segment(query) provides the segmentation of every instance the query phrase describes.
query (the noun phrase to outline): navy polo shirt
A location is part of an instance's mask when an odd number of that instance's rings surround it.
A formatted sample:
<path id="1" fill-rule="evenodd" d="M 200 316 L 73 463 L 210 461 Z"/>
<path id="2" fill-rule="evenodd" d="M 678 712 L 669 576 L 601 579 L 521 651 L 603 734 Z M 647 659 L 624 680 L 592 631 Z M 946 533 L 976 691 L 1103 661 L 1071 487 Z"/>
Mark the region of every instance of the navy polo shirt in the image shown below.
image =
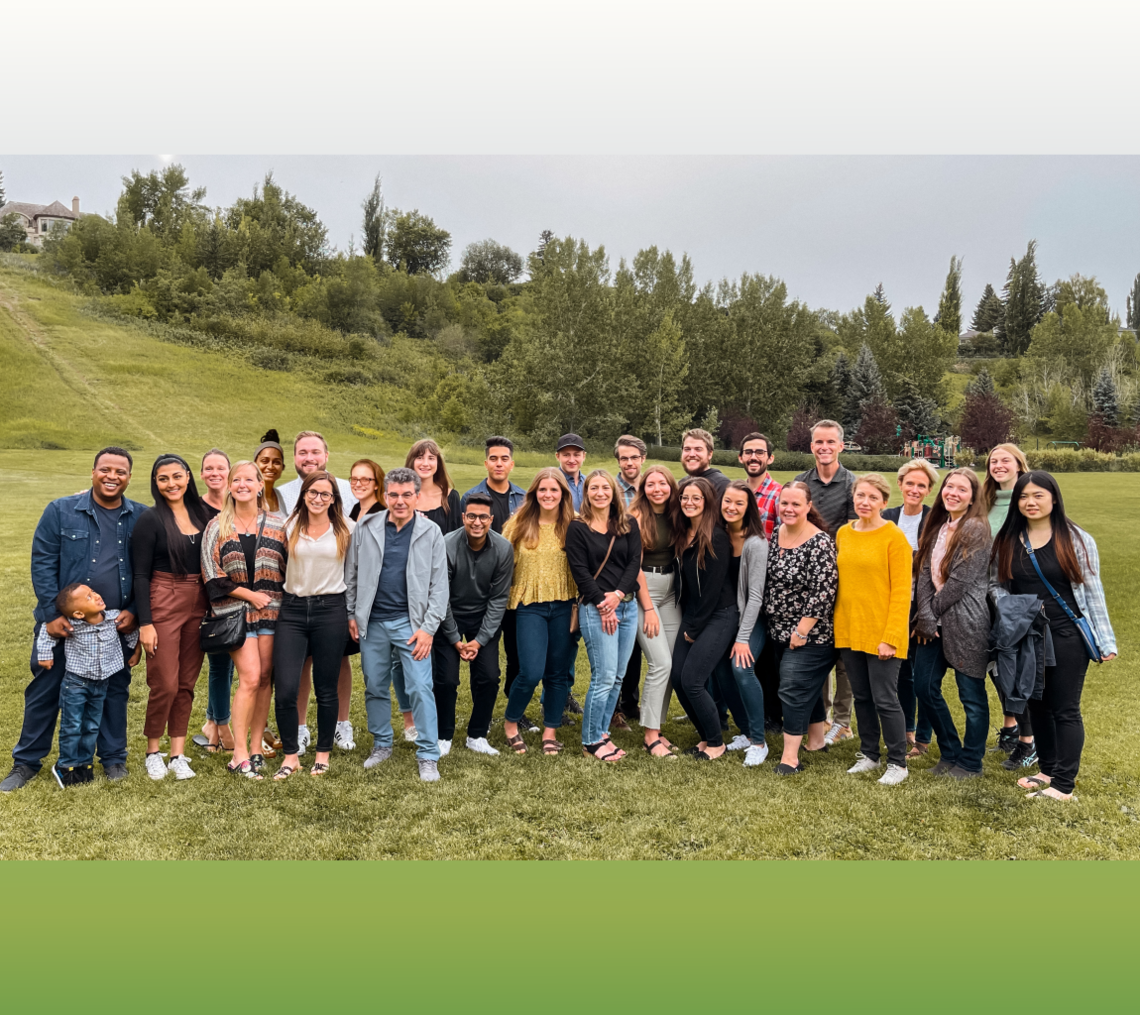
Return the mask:
<path id="1" fill-rule="evenodd" d="M 390 518 L 385 524 L 384 553 L 377 591 L 370 617 L 379 621 L 408 620 L 409 612 L 406 571 L 412 533 L 417 520 L 415 516 L 399 530 Z"/>

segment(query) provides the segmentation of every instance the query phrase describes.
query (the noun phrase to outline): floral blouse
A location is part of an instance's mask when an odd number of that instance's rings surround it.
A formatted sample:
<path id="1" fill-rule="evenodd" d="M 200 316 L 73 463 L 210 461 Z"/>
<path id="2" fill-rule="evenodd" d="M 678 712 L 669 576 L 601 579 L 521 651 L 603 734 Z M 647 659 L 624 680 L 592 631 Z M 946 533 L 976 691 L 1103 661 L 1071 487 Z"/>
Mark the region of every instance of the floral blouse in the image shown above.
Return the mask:
<path id="1" fill-rule="evenodd" d="M 770 636 L 783 645 L 789 644 L 793 631 L 804 616 L 819 618 L 806 639 L 808 643 L 826 645 L 834 641 L 833 616 L 839 581 L 835 544 L 826 533 L 819 532 L 794 549 L 781 548 L 775 536 L 769 544 L 763 610 Z"/>

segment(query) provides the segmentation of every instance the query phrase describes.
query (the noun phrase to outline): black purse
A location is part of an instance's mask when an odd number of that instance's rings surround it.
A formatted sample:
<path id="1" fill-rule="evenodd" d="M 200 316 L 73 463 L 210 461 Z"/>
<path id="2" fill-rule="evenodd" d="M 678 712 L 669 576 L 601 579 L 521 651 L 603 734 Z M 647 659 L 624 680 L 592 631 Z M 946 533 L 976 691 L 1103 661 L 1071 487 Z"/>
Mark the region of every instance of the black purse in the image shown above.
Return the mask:
<path id="1" fill-rule="evenodd" d="M 218 617 L 211 613 L 204 617 L 200 624 L 199 635 L 200 648 L 207 654 L 228 653 L 240 647 L 244 643 L 246 632 L 245 610 L 243 602 L 243 608 L 238 612 Z M 265 523 L 265 515 L 263 512 L 255 543 L 255 554 Z"/>

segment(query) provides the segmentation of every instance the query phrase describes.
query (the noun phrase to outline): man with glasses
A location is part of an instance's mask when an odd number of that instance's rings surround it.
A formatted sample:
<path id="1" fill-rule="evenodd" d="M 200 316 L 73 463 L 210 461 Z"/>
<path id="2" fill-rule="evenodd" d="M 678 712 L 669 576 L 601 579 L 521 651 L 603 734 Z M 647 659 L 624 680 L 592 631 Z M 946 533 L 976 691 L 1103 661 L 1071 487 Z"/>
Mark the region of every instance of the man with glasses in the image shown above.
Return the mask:
<path id="1" fill-rule="evenodd" d="M 746 482 L 753 493 L 764 529 L 766 538 L 770 540 L 778 520 L 778 498 L 782 485 L 772 478 L 768 470 L 774 458 L 770 440 L 762 433 L 752 432 L 742 439 L 738 458 L 746 473 Z"/>
<path id="2" fill-rule="evenodd" d="M 638 438 L 627 434 L 619 437 L 615 445 L 614 455 L 618 465 L 617 482 L 627 512 L 638 492 L 641 472 L 647 458 L 647 446 Z M 639 719 L 639 686 L 642 673 L 642 652 L 639 644 L 635 642 L 623 681 L 618 704 L 612 722 L 613 727 L 622 730 L 629 730 L 628 719 Z"/>
<path id="3" fill-rule="evenodd" d="M 395 666 L 399 662 L 414 719 L 420 780 L 428 782 L 439 780 L 438 762 L 440 753 L 431 660 L 434 637 L 446 615 L 448 606 L 447 563 L 443 535 L 437 524 L 416 515 L 415 506 L 422 484 L 415 471 L 403 467 L 390 470 L 384 479 L 387 509 L 362 517 L 352 537 L 345 565 L 346 596 L 350 636 L 360 642 L 368 725 L 375 744 L 363 767 L 372 769 L 391 758 L 393 741 L 390 688 Z"/>
<path id="4" fill-rule="evenodd" d="M 499 655 L 500 627 L 509 597 L 514 565 L 513 548 L 509 540 L 494 531 L 491 497 L 480 492 L 466 495 L 462 530 L 455 530 L 444 537 L 449 593 L 447 613 L 433 643 L 434 694 L 437 714 L 440 756 L 446 756 L 450 751 L 456 723 L 456 709 L 461 662 L 468 662 L 473 709 L 467 725 L 466 748 L 477 753 L 492 755 L 500 754 L 487 740 L 495 699 L 500 684 Z"/>

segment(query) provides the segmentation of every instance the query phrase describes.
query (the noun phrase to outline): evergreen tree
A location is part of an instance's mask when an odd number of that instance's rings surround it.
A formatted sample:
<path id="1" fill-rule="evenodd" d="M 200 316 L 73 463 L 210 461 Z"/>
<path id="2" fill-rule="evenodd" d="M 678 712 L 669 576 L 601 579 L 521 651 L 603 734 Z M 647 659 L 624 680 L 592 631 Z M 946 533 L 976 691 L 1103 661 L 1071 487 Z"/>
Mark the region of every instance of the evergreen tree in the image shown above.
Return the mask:
<path id="1" fill-rule="evenodd" d="M 381 177 L 377 173 L 372 191 L 362 204 L 363 218 L 362 222 L 364 254 L 378 261 L 382 258 L 385 228 L 385 209 L 381 189 Z"/>
<path id="2" fill-rule="evenodd" d="M 893 403 L 905 439 L 913 439 L 919 435 L 931 436 L 937 433 L 941 427 L 937 404 L 934 400 L 923 397 L 914 381 L 909 378 L 904 378 L 900 383 L 899 393 Z"/>
<path id="3" fill-rule="evenodd" d="M 858 429 L 852 438 L 866 453 L 880 455 L 895 454 L 899 452 L 903 438 L 898 435 L 899 418 L 894 408 L 886 401 L 884 396 L 879 395 L 865 405 Z"/>
<path id="4" fill-rule="evenodd" d="M 854 429 L 858 428 L 865 407 L 875 400 L 886 402 L 886 392 L 881 372 L 869 346 L 865 343 L 860 349 L 850 373 L 847 406 L 847 418 Z"/>
<path id="5" fill-rule="evenodd" d="M 886 298 L 883 284 L 880 282 L 877 286 L 872 294 L 874 299 L 884 308 L 885 312 L 889 314 L 891 310 L 891 306 Z"/>
<path id="6" fill-rule="evenodd" d="M 1092 390 L 1092 400 L 1094 413 L 1100 417 L 1104 424 L 1110 427 L 1117 427 L 1119 420 L 1118 393 L 1116 385 L 1108 366 L 1102 366 Z"/>
<path id="7" fill-rule="evenodd" d="M 839 414 L 839 421 L 846 427 L 856 422 L 847 418 L 847 410 L 851 371 L 850 362 L 845 352 L 841 349 L 837 355 L 831 371 L 830 383 L 836 397 L 835 401 L 841 408 Z"/>
<path id="8" fill-rule="evenodd" d="M 2 170 L 0 170 L 0 207 L 7 203 L 6 195 Z M 1140 277 L 1138 277 L 1138 281 L 1140 281 Z"/>
<path id="9" fill-rule="evenodd" d="M 1140 274 L 1138 274 L 1134 280 L 1132 288 L 1127 300 L 1127 327 L 1136 330 L 1140 330 Z M 3 203 L 1 195 L 0 197 L 0 204 Z"/>
<path id="10" fill-rule="evenodd" d="M 1028 349 L 1033 328 L 1044 317 L 1046 289 L 1041 281 L 1035 261 L 1036 240 L 1031 240 L 1027 247 L 1027 252 L 1019 262 L 1012 259 L 1004 290 L 1005 319 L 1001 329 L 1001 337 L 1007 355 L 1020 356 Z"/>
<path id="11" fill-rule="evenodd" d="M 965 389 L 965 395 L 989 395 L 995 393 L 995 387 L 994 382 L 987 369 L 983 367 L 981 371 L 968 383 Z"/>
<path id="12" fill-rule="evenodd" d="M 533 255 L 541 263 L 544 259 L 544 252 L 547 246 L 555 237 L 554 232 L 548 229 L 544 229 L 539 236 L 539 241 Z"/>
<path id="13" fill-rule="evenodd" d="M 992 332 L 1004 322 L 1005 312 L 1005 306 L 991 284 L 987 283 L 975 311 L 971 325 L 972 329 L 978 332 Z"/>
<path id="14" fill-rule="evenodd" d="M 961 288 L 962 262 L 960 258 L 952 256 L 942 295 L 940 299 L 938 312 L 934 323 L 938 324 L 947 332 L 957 337 L 961 331 Z"/>
<path id="15" fill-rule="evenodd" d="M 1133 403 L 1130 414 L 1129 423 L 1134 427 L 1140 428 L 1140 392 L 1138 392 L 1136 398 Z"/>

